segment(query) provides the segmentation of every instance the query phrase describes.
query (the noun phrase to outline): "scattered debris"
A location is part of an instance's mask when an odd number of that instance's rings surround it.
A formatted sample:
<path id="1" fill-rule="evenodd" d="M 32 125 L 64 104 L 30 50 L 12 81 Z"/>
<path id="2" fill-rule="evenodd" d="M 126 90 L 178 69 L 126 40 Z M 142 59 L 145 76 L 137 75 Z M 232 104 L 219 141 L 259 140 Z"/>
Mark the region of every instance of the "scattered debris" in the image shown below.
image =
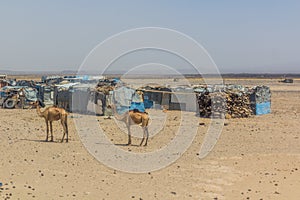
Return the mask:
<path id="1" fill-rule="evenodd" d="M 37 100 L 37 92 L 35 88 L 33 88 L 25 86 L 5 86 L 0 89 L 0 105 L 1 107 L 10 109 L 18 107 L 19 108 L 24 108 L 24 107 L 29 105 L 31 101 L 32 102 L 33 102 Z"/>

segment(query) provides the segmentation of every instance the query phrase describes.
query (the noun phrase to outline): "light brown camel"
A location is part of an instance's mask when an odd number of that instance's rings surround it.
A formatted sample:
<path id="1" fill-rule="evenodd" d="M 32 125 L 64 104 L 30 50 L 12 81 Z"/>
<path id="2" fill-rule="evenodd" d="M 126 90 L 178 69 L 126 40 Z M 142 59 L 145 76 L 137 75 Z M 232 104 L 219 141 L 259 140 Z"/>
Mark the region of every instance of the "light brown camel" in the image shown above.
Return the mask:
<path id="1" fill-rule="evenodd" d="M 128 144 L 126 145 L 131 145 L 131 137 L 130 126 L 136 124 L 140 125 L 143 129 L 143 138 L 140 144 L 140 147 L 143 143 L 145 139 L 145 143 L 144 146 L 147 146 L 148 139 L 149 135 L 148 130 L 148 124 L 150 119 L 147 113 L 143 113 L 134 111 L 127 111 L 123 114 L 121 115 L 117 113 L 116 106 L 114 105 L 110 105 L 107 107 L 111 107 L 114 115 L 117 120 L 122 121 L 125 123 L 128 131 Z"/>
<path id="2" fill-rule="evenodd" d="M 48 141 L 49 126 L 47 125 L 50 123 L 51 140 L 53 143 L 53 137 L 52 122 L 60 120 L 63 127 L 64 133 L 61 141 L 62 143 L 66 134 L 66 142 L 68 142 L 68 130 L 67 119 L 68 113 L 62 108 L 61 108 L 54 106 L 48 107 L 41 111 L 40 106 L 42 106 L 44 107 L 43 103 L 42 103 L 38 101 L 32 104 L 35 106 L 36 106 L 36 108 L 38 116 L 39 116 L 45 119 L 46 125 L 46 130 L 47 134 L 45 142 L 46 141 Z"/>

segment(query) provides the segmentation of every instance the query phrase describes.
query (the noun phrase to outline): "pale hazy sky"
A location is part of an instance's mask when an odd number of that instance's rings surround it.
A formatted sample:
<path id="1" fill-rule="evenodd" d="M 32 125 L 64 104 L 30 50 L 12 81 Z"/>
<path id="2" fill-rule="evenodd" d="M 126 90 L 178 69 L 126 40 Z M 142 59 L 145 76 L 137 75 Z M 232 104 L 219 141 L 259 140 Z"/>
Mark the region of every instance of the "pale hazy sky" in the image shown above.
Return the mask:
<path id="1" fill-rule="evenodd" d="M 154 1 L 130 0 L 124 1 L 54 0 L 5 0 L 0 2 L 0 69 L 17 70 L 76 70 L 83 61 L 86 55 L 98 44 L 110 36 L 125 30 L 140 27 L 161 27 L 173 29 L 188 35 L 193 38 L 205 47 L 219 68 L 221 72 L 253 72 L 272 73 L 289 72 L 300 73 L 300 5 L 299 1 L 285 0 L 280 1 L 272 0 L 233 1 L 229 0 L 219 1 L 206 1 L 202 0 L 188 1 L 173 0 L 167 1 Z"/>

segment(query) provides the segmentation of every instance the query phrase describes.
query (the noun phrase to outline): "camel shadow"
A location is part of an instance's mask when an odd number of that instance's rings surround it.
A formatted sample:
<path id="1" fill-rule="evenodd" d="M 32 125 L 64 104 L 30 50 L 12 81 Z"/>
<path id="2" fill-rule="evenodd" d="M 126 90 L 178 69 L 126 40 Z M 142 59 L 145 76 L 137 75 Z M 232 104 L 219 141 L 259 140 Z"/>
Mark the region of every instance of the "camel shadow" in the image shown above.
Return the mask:
<path id="1" fill-rule="evenodd" d="M 117 146 L 122 146 L 131 147 L 131 146 L 135 147 L 139 147 L 139 145 L 131 144 L 132 145 L 124 144 L 113 144 Z"/>
<path id="2" fill-rule="evenodd" d="M 19 139 L 23 141 L 28 141 L 42 143 L 60 143 L 62 142 L 58 140 L 56 141 L 50 141 L 35 139 Z"/>

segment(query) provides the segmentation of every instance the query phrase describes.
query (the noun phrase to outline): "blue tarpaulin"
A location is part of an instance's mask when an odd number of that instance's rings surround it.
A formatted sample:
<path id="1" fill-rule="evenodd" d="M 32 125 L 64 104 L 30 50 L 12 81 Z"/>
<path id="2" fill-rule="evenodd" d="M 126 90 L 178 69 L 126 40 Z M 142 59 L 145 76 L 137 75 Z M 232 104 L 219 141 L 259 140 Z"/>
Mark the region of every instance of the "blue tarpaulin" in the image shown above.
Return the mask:
<path id="1" fill-rule="evenodd" d="M 255 108 L 254 113 L 255 111 L 255 115 L 259 115 L 268 114 L 271 112 L 271 102 L 265 102 L 263 103 L 257 103 L 255 104 Z"/>
<path id="2" fill-rule="evenodd" d="M 146 109 L 153 108 L 153 101 L 146 99 L 145 98 L 144 103 Z"/>
<path id="3" fill-rule="evenodd" d="M 145 107 L 143 102 L 132 102 L 130 107 L 129 110 L 138 110 L 140 112 L 145 112 Z"/>

